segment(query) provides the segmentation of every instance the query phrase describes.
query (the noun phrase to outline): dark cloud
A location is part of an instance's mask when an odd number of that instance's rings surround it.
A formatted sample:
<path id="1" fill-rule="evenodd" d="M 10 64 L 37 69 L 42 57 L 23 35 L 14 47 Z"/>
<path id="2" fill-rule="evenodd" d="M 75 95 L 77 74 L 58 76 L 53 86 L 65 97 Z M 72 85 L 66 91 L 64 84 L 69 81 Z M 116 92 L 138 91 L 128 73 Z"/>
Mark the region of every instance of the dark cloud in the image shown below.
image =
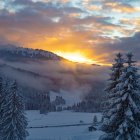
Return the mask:
<path id="1" fill-rule="evenodd" d="M 136 61 L 137 60 L 140 64 L 140 54 L 139 56 L 140 48 L 140 32 L 137 32 L 136 34 L 130 37 L 126 37 L 118 38 L 117 42 L 115 39 L 114 42 L 110 43 L 106 43 L 101 45 L 102 46 L 98 46 L 98 49 L 95 50 L 98 50 L 98 53 L 107 54 L 105 55 L 104 56 L 104 61 L 111 62 L 112 62 L 115 54 L 119 52 L 121 52 L 125 54 L 129 52 L 130 52 L 134 53 Z"/>

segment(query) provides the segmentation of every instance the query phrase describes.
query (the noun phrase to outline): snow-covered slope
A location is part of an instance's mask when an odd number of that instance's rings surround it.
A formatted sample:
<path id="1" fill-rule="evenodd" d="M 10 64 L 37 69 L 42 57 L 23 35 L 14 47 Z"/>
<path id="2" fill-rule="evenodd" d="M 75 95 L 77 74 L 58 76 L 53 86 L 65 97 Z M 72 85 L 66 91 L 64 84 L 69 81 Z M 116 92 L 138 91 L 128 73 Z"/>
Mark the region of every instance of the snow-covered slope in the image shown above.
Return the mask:
<path id="1" fill-rule="evenodd" d="M 51 52 L 37 49 L 24 48 L 15 46 L 13 45 L 0 45 L 0 58 L 12 61 L 14 60 L 19 61 L 19 57 L 21 59 L 25 58 L 23 59 L 27 58 L 26 59 L 28 58 L 29 59 L 34 59 L 49 60 L 61 60 L 62 58 L 55 54 Z"/>
<path id="2" fill-rule="evenodd" d="M 99 122 L 101 119 L 101 114 L 99 113 L 85 113 L 67 112 L 69 111 L 63 112 L 53 112 L 46 115 L 40 115 L 38 111 L 27 111 L 27 115 L 29 122 L 29 123 L 28 127 L 32 127 L 45 126 L 45 125 L 50 126 L 56 126 L 57 124 L 57 127 L 38 128 L 28 128 L 29 133 L 30 134 L 27 140 L 98 140 L 100 136 L 104 132 L 99 131 L 99 130 L 91 132 L 88 131 L 88 127 L 91 125 L 72 126 L 58 127 L 61 125 L 68 125 L 79 124 L 82 120 L 82 124 L 92 123 L 94 115 L 98 115 L 97 116 Z"/>

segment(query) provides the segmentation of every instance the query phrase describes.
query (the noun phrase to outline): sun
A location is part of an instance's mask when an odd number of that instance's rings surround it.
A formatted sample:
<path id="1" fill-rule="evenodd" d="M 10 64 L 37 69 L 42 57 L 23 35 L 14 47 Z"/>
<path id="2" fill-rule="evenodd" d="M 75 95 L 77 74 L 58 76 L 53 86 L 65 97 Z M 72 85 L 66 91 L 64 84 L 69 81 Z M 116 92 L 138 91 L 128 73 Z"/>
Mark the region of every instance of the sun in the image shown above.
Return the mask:
<path id="1" fill-rule="evenodd" d="M 90 64 L 97 63 L 91 59 L 88 58 L 83 55 L 79 52 L 64 52 L 66 53 L 62 52 L 55 52 L 56 54 L 63 57 L 64 58 L 69 60 L 73 62 L 83 63 Z"/>

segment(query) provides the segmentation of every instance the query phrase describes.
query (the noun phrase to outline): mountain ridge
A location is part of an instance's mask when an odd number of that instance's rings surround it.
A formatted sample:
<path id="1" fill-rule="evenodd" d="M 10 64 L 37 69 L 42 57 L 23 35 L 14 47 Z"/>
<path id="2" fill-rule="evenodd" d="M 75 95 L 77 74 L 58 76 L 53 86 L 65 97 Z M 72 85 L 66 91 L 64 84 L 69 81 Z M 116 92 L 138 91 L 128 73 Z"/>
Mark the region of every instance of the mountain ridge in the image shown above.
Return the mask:
<path id="1" fill-rule="evenodd" d="M 82 63 L 74 62 L 64 58 L 63 57 L 56 54 L 52 52 L 46 50 L 38 49 L 28 48 L 14 45 L 10 44 L 6 44 L 4 45 L 0 44 L 0 58 L 4 60 L 11 61 L 25 61 L 25 62 L 30 60 L 31 61 L 35 61 L 39 60 L 44 61 L 49 60 L 60 61 L 64 60 L 72 63 L 79 64 L 89 65 L 90 64 Z M 96 64 L 91 64 L 91 65 L 96 66 L 101 66 Z"/>
<path id="2" fill-rule="evenodd" d="M 10 44 L 6 45 L 0 45 L 0 58 L 5 59 L 3 60 L 14 61 L 18 60 L 19 57 L 21 60 L 26 58 L 27 59 L 36 60 L 40 59 L 38 60 L 55 60 L 57 61 L 65 59 L 61 57 L 52 52 L 39 49 L 26 48 L 13 45 Z"/>

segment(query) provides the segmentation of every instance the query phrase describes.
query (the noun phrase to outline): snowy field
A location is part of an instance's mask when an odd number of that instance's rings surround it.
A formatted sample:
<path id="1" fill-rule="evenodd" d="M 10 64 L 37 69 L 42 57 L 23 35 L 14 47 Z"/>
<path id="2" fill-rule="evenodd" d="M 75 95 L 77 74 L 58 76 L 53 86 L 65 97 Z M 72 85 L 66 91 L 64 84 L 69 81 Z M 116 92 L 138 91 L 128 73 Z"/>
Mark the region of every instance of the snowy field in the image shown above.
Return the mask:
<path id="1" fill-rule="evenodd" d="M 39 111 L 27 111 L 27 115 L 29 123 L 28 127 L 40 127 L 49 126 L 51 127 L 41 128 L 28 128 L 29 136 L 27 139 L 28 140 L 98 140 L 98 139 L 102 133 L 101 131 L 88 132 L 88 126 L 91 126 L 89 124 L 93 122 L 93 118 L 96 114 L 99 122 L 101 119 L 101 114 L 99 113 L 79 113 L 64 111 L 66 112 L 53 112 L 46 115 L 41 115 L 40 116 Z M 74 125 L 77 124 L 88 124 L 87 125 L 73 126 L 65 126 L 68 125 Z"/>

